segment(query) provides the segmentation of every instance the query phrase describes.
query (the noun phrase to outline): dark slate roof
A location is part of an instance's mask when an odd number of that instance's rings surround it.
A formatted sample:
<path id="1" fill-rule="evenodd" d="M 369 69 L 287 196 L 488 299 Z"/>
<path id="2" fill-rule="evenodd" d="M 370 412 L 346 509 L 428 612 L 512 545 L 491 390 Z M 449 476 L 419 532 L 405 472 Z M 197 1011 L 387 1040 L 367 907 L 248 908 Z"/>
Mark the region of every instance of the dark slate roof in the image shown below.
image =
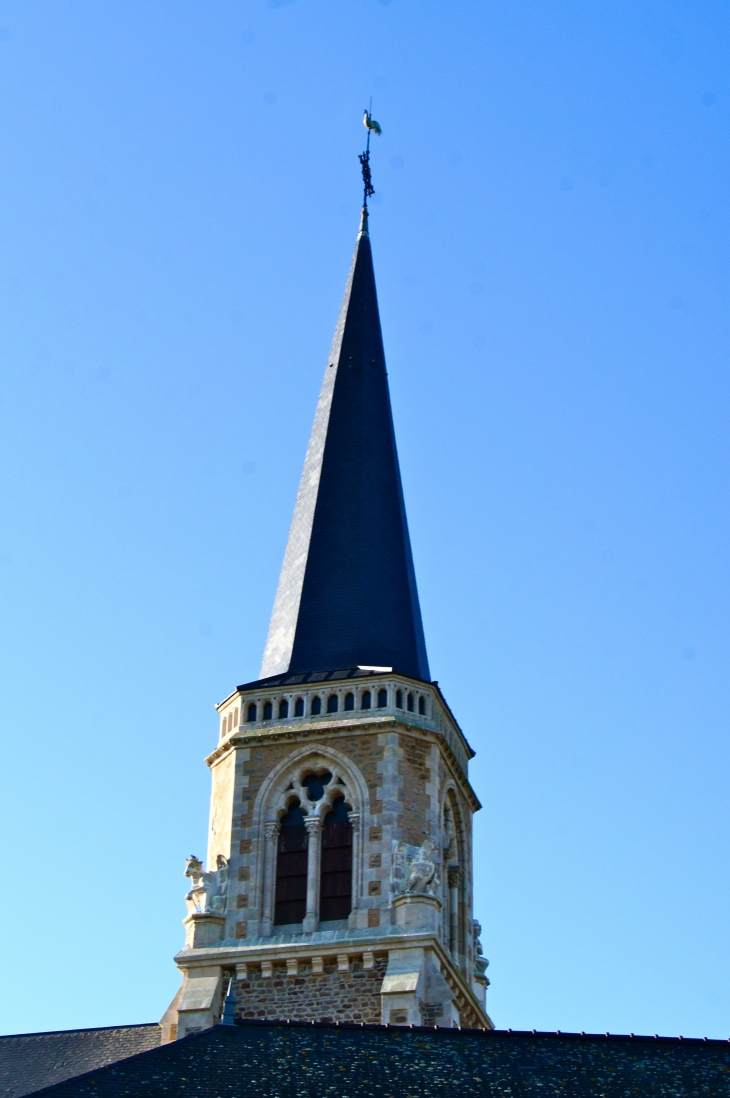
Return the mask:
<path id="1" fill-rule="evenodd" d="M 159 1023 L 0 1036 L 0 1098 L 18 1098 L 67 1079 L 144 1052 L 160 1045 L 161 1029 Z"/>
<path id="2" fill-rule="evenodd" d="M 443 1030 L 397 1027 L 250 1023 L 233 1026 L 222 1025 L 50 1089 L 46 1093 L 63 1098 L 159 1098 L 182 1095 L 210 1098 L 337 1098 L 492 1098 L 547 1098 L 550 1094 L 568 1098 L 679 1098 L 683 1096 L 729 1096 L 730 1092 L 730 1042 L 565 1034 Z"/>
<path id="3" fill-rule="evenodd" d="M 360 665 L 388 666 L 409 677 L 426 681 L 430 678 L 410 544 L 393 425 L 369 234 L 365 215 L 358 239 L 312 430 L 269 631 L 260 678 L 287 673 L 332 670 Z"/>
<path id="4" fill-rule="evenodd" d="M 305 684 L 315 684 L 319 682 L 331 682 L 352 679 L 362 679 L 379 675 L 383 672 L 359 667 L 333 670 L 301 672 L 294 674 L 286 673 L 257 680 L 238 686 L 237 691 L 246 691 L 260 689 Z"/>

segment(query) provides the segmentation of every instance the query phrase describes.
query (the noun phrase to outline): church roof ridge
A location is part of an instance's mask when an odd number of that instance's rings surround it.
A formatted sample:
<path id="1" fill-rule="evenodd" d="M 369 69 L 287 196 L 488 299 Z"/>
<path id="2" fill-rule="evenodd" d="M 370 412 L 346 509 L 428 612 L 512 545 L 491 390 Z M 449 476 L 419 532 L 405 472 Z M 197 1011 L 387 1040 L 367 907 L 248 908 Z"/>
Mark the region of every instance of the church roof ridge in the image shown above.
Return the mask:
<path id="1" fill-rule="evenodd" d="M 343 1020 L 339 1021 L 307 1020 L 271 1017 L 267 1018 L 236 1018 L 235 1026 L 242 1028 L 246 1026 L 273 1026 L 297 1028 L 346 1029 L 378 1031 L 415 1032 L 444 1035 L 464 1034 L 485 1036 L 491 1039 L 503 1037 L 514 1038 L 536 1038 L 588 1040 L 602 1041 L 657 1042 L 676 1044 L 730 1046 L 730 1038 L 687 1037 L 682 1035 L 668 1035 L 552 1030 L 515 1030 L 511 1028 L 491 1028 L 487 1026 L 472 1027 L 466 1026 L 448 1026 L 386 1023 Z M 199 1033 L 189 1035 L 196 1038 Z"/>
<path id="2" fill-rule="evenodd" d="M 79 1027 L 67 1029 L 44 1030 L 38 1031 L 23 1031 L 18 1033 L 0 1034 L 0 1041 L 10 1039 L 37 1037 L 42 1037 L 80 1033 L 92 1033 L 108 1031 L 116 1031 L 138 1029 L 154 1027 L 159 1027 L 159 1021 L 137 1023 L 122 1023 L 114 1025 L 87 1027 Z"/>

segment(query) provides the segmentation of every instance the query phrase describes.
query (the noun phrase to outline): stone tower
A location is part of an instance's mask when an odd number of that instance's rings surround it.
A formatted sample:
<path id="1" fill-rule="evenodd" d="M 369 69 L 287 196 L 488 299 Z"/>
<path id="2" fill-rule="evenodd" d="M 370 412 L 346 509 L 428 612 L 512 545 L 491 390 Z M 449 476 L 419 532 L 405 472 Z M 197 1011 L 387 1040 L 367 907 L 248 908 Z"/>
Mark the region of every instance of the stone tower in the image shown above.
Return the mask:
<path id="1" fill-rule="evenodd" d="M 468 780 L 469 745 L 429 671 L 396 450 L 366 213 L 365 209 L 309 443 L 259 679 L 236 688 L 219 706 L 219 741 L 206 760 L 213 775 L 207 867 L 189 858 L 185 946 L 176 958 L 184 983 L 163 1019 L 167 1040 L 216 1023 L 230 978 L 238 1017 L 492 1027 L 485 1010 L 486 968 L 472 911 L 472 815 L 480 806 Z"/>

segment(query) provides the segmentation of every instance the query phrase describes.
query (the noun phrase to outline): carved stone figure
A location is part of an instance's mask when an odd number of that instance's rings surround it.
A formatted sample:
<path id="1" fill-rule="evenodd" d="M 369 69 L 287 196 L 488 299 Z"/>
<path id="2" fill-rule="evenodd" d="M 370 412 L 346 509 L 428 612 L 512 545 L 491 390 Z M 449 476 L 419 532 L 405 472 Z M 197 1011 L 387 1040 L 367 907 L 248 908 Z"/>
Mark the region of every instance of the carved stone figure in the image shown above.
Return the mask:
<path id="1" fill-rule="evenodd" d="M 482 929 L 480 922 L 477 920 L 473 920 L 474 963 L 474 967 L 475 971 L 478 975 L 483 976 L 490 962 L 484 957 L 482 944 L 480 940 L 480 936 Z"/>
<path id="2" fill-rule="evenodd" d="M 437 894 L 436 890 L 438 883 L 438 863 L 436 859 L 436 844 L 431 840 L 427 838 L 418 850 L 410 864 L 408 877 L 405 884 L 404 892 L 410 894 L 416 893 Z"/>
<path id="3" fill-rule="evenodd" d="M 229 871 L 228 860 L 220 853 L 217 857 L 217 868 L 213 871 L 205 871 L 201 860 L 191 855 L 186 861 L 185 876 L 191 878 L 192 886 L 185 898 L 189 913 L 210 913 L 221 914 L 225 911 Z"/>
<path id="4" fill-rule="evenodd" d="M 439 867 L 437 855 L 437 844 L 427 838 L 420 847 L 409 846 L 402 842 L 394 844 L 391 875 L 391 889 L 393 897 L 403 894 L 413 895 L 418 894 L 437 896 L 440 882 Z"/>
<path id="5" fill-rule="evenodd" d="M 453 822 L 450 814 L 447 812 L 444 817 L 443 834 L 443 841 L 442 846 L 444 863 L 447 865 L 456 859 L 456 837 Z"/>
<path id="6" fill-rule="evenodd" d="M 406 843 L 396 841 L 393 845 L 393 850 L 391 868 L 391 894 L 393 898 L 403 892 L 407 873 L 408 863 L 408 856 Z"/>

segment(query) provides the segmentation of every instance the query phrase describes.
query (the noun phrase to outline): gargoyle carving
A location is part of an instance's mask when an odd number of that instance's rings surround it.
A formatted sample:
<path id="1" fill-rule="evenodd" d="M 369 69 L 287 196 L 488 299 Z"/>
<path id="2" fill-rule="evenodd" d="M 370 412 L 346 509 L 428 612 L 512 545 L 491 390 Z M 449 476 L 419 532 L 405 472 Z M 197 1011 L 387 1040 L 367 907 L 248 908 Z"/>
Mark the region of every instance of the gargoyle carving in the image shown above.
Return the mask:
<path id="1" fill-rule="evenodd" d="M 437 846 L 432 840 L 428 839 L 419 847 L 411 846 L 402 842 L 394 842 L 391 879 L 391 890 L 393 898 L 399 895 L 423 895 L 438 896 L 440 880 Z"/>
<path id="2" fill-rule="evenodd" d="M 189 913 L 210 913 L 221 914 L 225 911 L 229 870 L 227 858 L 219 854 L 216 861 L 217 867 L 215 871 L 205 871 L 201 860 L 191 855 L 186 861 L 185 876 L 191 878 L 192 886 L 185 898 Z"/>

